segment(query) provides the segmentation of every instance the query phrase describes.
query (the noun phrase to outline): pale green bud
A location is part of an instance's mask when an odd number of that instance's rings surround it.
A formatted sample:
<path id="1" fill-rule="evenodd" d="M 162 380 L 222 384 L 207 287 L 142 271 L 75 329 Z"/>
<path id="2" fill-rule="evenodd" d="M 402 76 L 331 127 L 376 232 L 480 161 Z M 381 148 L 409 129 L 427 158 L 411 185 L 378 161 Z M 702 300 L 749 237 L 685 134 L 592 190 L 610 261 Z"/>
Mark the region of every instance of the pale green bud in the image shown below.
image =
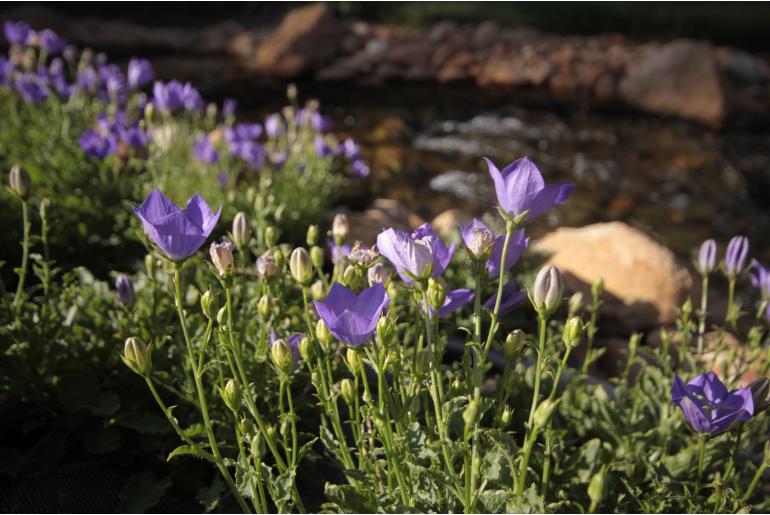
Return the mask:
<path id="1" fill-rule="evenodd" d="M 18 166 L 12 166 L 9 177 L 9 182 L 11 190 L 18 195 L 20 199 L 25 200 L 28 198 L 31 192 L 31 179 L 29 174 L 25 168 Z"/>
<path id="2" fill-rule="evenodd" d="M 348 367 L 352 374 L 357 375 L 362 369 L 362 361 L 359 354 L 357 350 L 351 347 L 348 347 L 346 353 L 346 362 Z"/>
<path id="3" fill-rule="evenodd" d="M 274 364 L 281 373 L 287 374 L 291 373 L 293 366 L 293 358 L 291 349 L 287 343 L 282 339 L 279 339 L 272 343 L 271 352 L 271 357 Z"/>
<path id="4" fill-rule="evenodd" d="M 298 345 L 299 351 L 302 358 L 305 362 L 311 362 L 313 357 L 313 351 L 314 349 L 312 340 L 307 337 L 303 337 L 300 341 Z"/>
<path id="5" fill-rule="evenodd" d="M 446 296 L 446 286 L 442 279 L 431 277 L 428 281 L 428 299 L 432 308 L 437 312 L 443 307 Z"/>
<path id="6" fill-rule="evenodd" d="M 591 286 L 592 297 L 595 299 L 599 299 L 604 291 L 604 283 L 603 278 L 599 278 L 594 280 Z"/>
<path id="7" fill-rule="evenodd" d="M 325 323 L 321 320 L 318 320 L 317 324 L 316 322 L 315 333 L 316 337 L 322 349 L 325 353 L 328 352 L 332 339 L 332 335 Z"/>
<path id="8" fill-rule="evenodd" d="M 534 418 L 534 428 L 542 428 L 546 426 L 551 418 L 556 407 L 557 407 L 559 400 L 555 401 L 550 399 L 546 399 L 538 405 L 535 411 Z"/>
<path id="9" fill-rule="evenodd" d="M 307 230 L 306 241 L 307 245 L 311 247 L 317 244 L 319 232 L 319 229 L 317 225 L 310 225 Z"/>
<path id="10" fill-rule="evenodd" d="M 325 286 L 321 280 L 316 280 L 310 287 L 310 294 L 313 300 L 320 301 L 324 299 L 326 295 Z"/>
<path id="11" fill-rule="evenodd" d="M 506 406 L 501 415 L 501 423 L 503 428 L 507 427 L 510 423 L 512 418 L 512 413 L 511 409 L 507 406 Z"/>
<path id="12" fill-rule="evenodd" d="M 212 291 L 214 290 L 208 289 L 201 297 L 201 308 L 204 315 L 209 319 L 213 319 L 217 316 L 217 312 L 219 309 L 219 300 L 217 295 Z"/>
<path id="13" fill-rule="evenodd" d="M 125 341 L 124 352 L 122 359 L 127 366 L 136 373 L 143 376 L 148 376 L 152 368 L 151 346 L 146 345 L 142 340 L 137 337 L 130 337 Z"/>
<path id="14" fill-rule="evenodd" d="M 272 304 L 271 300 L 269 296 L 265 294 L 261 296 L 257 304 L 257 310 L 260 317 L 264 320 L 268 318 L 272 309 Z"/>
<path id="15" fill-rule="evenodd" d="M 266 437 L 272 441 L 275 441 L 276 436 L 277 432 L 275 426 L 273 425 L 268 425 L 266 429 Z"/>
<path id="16" fill-rule="evenodd" d="M 288 440 L 290 438 L 291 432 L 291 426 L 289 420 L 285 419 L 281 422 L 280 428 L 280 432 L 283 437 Z"/>
<path id="17" fill-rule="evenodd" d="M 227 321 L 227 311 L 226 306 L 222 306 L 217 313 L 216 318 L 217 323 L 220 325 L 226 325 Z"/>
<path id="18" fill-rule="evenodd" d="M 266 447 L 265 442 L 260 433 L 257 433 L 251 440 L 250 445 L 251 455 L 259 461 L 264 455 L 266 451 Z"/>
<path id="19" fill-rule="evenodd" d="M 568 302 L 568 311 L 570 317 L 575 315 L 579 313 L 582 308 L 583 300 L 583 296 L 582 292 L 575 292 L 570 298 Z"/>
<path id="20" fill-rule="evenodd" d="M 565 325 L 562 337 L 563 342 L 565 346 L 573 348 L 577 346 L 583 333 L 584 326 L 580 317 L 574 316 L 569 319 Z"/>
<path id="21" fill-rule="evenodd" d="M 222 390 L 221 395 L 224 402 L 227 407 L 234 412 L 237 412 L 241 406 L 242 396 L 240 389 L 234 379 L 229 379 Z"/>
<path id="22" fill-rule="evenodd" d="M 596 506 L 603 501 L 605 495 L 606 477 L 606 470 L 603 466 L 599 471 L 592 476 L 588 486 L 588 494 L 591 501 L 592 505 Z"/>
<path id="23" fill-rule="evenodd" d="M 310 256 L 312 264 L 319 270 L 323 268 L 324 262 L 324 253 L 323 249 L 317 246 L 312 246 L 310 252 Z"/>
<path id="24" fill-rule="evenodd" d="M 376 328 L 376 332 L 377 338 L 380 343 L 384 345 L 388 343 L 393 333 L 393 326 L 387 317 L 381 317 L 377 324 Z"/>
<path id="25" fill-rule="evenodd" d="M 278 237 L 276 229 L 274 226 L 267 226 L 264 231 L 264 237 L 266 246 L 269 248 L 273 247 L 277 242 Z"/>
<path id="26" fill-rule="evenodd" d="M 248 244 L 251 237 L 251 230 L 247 216 L 244 212 L 238 212 L 233 219 L 232 234 L 234 241 L 239 248 L 243 248 Z"/>
<path id="27" fill-rule="evenodd" d="M 353 405 L 355 400 L 355 390 L 353 381 L 347 378 L 346 378 L 341 381 L 340 386 L 340 393 L 344 401 L 349 405 Z"/>
<path id="28" fill-rule="evenodd" d="M 304 248 L 298 247 L 292 252 L 289 265 L 290 271 L 295 280 L 301 285 L 307 285 L 312 278 L 313 274 L 312 262 L 308 253 Z"/>
<path id="29" fill-rule="evenodd" d="M 510 362 L 515 360 L 519 355 L 524 345 L 526 337 L 524 331 L 517 329 L 508 334 L 503 344 L 503 350 L 506 360 Z"/>
<path id="30" fill-rule="evenodd" d="M 481 404 L 478 399 L 473 399 L 467 406 L 463 412 L 463 419 L 466 427 L 471 427 L 475 425 L 480 420 L 482 413 Z"/>
<path id="31" fill-rule="evenodd" d="M 342 280 L 342 284 L 349 288 L 353 290 L 357 290 L 358 277 L 358 273 L 356 269 L 352 265 L 348 265 L 343 273 Z"/>

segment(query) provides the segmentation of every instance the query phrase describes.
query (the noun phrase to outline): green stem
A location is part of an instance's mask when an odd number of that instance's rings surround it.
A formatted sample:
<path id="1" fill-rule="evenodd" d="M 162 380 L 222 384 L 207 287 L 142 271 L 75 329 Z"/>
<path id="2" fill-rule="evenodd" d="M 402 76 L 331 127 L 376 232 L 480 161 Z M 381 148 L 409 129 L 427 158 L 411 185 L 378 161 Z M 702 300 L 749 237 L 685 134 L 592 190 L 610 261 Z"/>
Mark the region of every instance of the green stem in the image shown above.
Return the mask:
<path id="1" fill-rule="evenodd" d="M 582 373 L 587 374 L 590 363 L 590 356 L 594 341 L 595 335 L 597 331 L 597 318 L 599 307 L 599 298 L 597 297 L 592 298 L 592 303 L 590 311 L 590 322 L 587 328 L 587 344 L 582 367 Z"/>
<path id="2" fill-rule="evenodd" d="M 547 423 L 545 436 L 546 446 L 545 450 L 542 477 L 542 487 L 541 485 L 542 497 L 545 499 L 547 495 L 550 477 L 550 469 L 552 454 L 552 438 L 553 440 L 552 417 Z M 566 367 L 570 355 L 573 347 L 571 345 L 567 345 L 566 351 L 555 376 L 551 391 L 548 399 L 552 401 L 557 398 L 558 387 L 563 371 Z"/>
<path id="3" fill-rule="evenodd" d="M 285 381 L 284 385 L 286 393 L 291 425 L 291 430 L 292 444 L 290 458 L 290 466 L 294 468 L 297 464 L 298 452 L 298 438 L 296 422 L 296 417 L 293 402 L 290 381 Z"/>
<path id="4" fill-rule="evenodd" d="M 489 332 L 482 353 L 482 362 L 486 362 L 487 357 L 490 350 L 495 335 L 498 329 L 499 323 L 498 319 L 500 307 L 502 300 L 502 295 L 506 273 L 505 275 L 504 265 L 506 261 L 510 240 L 515 227 L 512 221 L 506 221 L 506 233 L 501 258 L 500 273 L 498 283 L 497 295 L 494 308 L 491 315 L 492 319 Z"/>
<path id="5" fill-rule="evenodd" d="M 21 305 L 29 258 L 30 234 L 31 224 L 29 218 L 29 209 L 27 200 L 22 200 L 23 231 L 22 252 L 22 258 L 19 273 L 19 279 L 12 307 L 18 312 Z"/>
<path id="6" fill-rule="evenodd" d="M 236 438 L 241 463 L 248 463 L 247 458 L 243 444 L 243 436 L 240 430 L 240 424 L 238 419 L 238 415 L 236 411 L 232 411 Z M 249 484 L 252 494 L 250 499 L 256 513 L 267 513 L 260 505 L 255 485 L 253 476 L 249 476 Z"/>
<path id="7" fill-rule="evenodd" d="M 760 480 L 765 471 L 770 465 L 766 457 L 756 471 L 748 488 L 741 499 L 741 504 L 746 503 L 750 499 Z"/>
<path id="8" fill-rule="evenodd" d="M 736 312 L 736 308 L 734 303 L 735 285 L 736 280 L 734 275 L 730 275 L 729 279 L 728 288 L 728 298 L 727 315 L 726 319 L 731 325 L 733 329 L 735 329 L 738 317 Z"/>
<path id="9" fill-rule="evenodd" d="M 699 358 L 703 355 L 705 327 L 707 314 L 708 298 L 708 292 L 709 282 L 707 274 L 703 274 L 702 279 L 701 300 L 700 311 L 698 314 L 699 323 L 698 330 L 697 350 Z"/>
<path id="10" fill-rule="evenodd" d="M 699 435 L 698 458 L 697 473 L 696 478 L 695 495 L 699 494 L 701 487 L 702 478 L 704 469 L 705 455 L 707 435 L 702 434 Z"/>

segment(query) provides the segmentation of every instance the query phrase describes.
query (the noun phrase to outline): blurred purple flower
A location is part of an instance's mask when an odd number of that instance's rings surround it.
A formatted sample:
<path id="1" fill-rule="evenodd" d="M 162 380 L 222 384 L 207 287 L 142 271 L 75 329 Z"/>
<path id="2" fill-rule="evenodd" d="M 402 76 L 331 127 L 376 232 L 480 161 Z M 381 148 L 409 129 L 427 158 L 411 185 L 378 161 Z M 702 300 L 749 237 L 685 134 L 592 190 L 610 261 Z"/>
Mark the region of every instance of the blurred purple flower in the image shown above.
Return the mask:
<path id="1" fill-rule="evenodd" d="M 437 277 L 441 275 L 449 263 L 455 250 L 454 243 L 449 249 L 430 225 L 426 223 L 419 227 L 411 234 L 390 228 L 380 233 L 377 238 L 377 250 L 390 261 L 403 281 L 408 284 L 412 284 L 415 278 Z"/>
<path id="2" fill-rule="evenodd" d="M 254 169 L 259 169 L 264 165 L 265 155 L 264 147 L 260 144 L 252 141 L 239 141 L 230 144 L 230 150 L 231 154 L 242 159 L 249 168 Z"/>
<path id="3" fill-rule="evenodd" d="M 272 349 L 273 344 L 278 340 L 282 339 L 286 342 L 291 350 L 293 361 L 292 371 L 297 369 L 301 356 L 299 349 L 299 344 L 305 335 L 301 333 L 293 334 L 284 339 L 275 329 L 271 328 L 269 335 L 269 345 Z"/>
<path id="4" fill-rule="evenodd" d="M 279 137 L 283 134 L 285 129 L 285 125 L 283 119 L 281 115 L 277 113 L 274 113 L 267 116 L 264 123 L 265 129 L 267 135 L 273 138 Z"/>
<path id="5" fill-rule="evenodd" d="M 686 384 L 678 376 L 674 377 L 671 395 L 673 403 L 678 406 L 691 426 L 696 432 L 716 435 L 726 432 L 735 422 L 748 420 L 754 415 L 754 405 L 751 391 L 748 387 L 729 391 L 714 372 L 710 371 L 695 378 Z"/>
<path id="6" fill-rule="evenodd" d="M 359 160 L 360 156 L 360 147 L 354 140 L 350 138 L 346 138 L 342 144 L 339 151 L 341 152 L 344 157 L 350 160 Z"/>
<path id="7" fill-rule="evenodd" d="M 519 289 L 517 284 L 513 279 L 503 286 L 502 298 L 499 310 L 499 315 L 501 316 L 512 310 L 527 298 L 527 294 Z M 497 294 L 496 292 L 482 305 L 488 310 L 493 311 L 497 298 Z"/>
<path id="8" fill-rule="evenodd" d="M 132 206 L 134 212 L 142 222 L 146 233 L 165 254 L 172 260 L 181 261 L 187 258 L 200 249 L 212 232 L 221 214 L 221 206 L 215 214 L 204 199 L 197 193 L 187 201 L 186 209 L 182 210 L 173 203 L 167 196 L 157 189 L 153 189 L 140 207 Z"/>
<path id="9" fill-rule="evenodd" d="M 92 129 L 87 129 L 81 137 L 79 142 L 82 149 L 85 153 L 95 158 L 103 160 L 108 156 L 117 152 L 117 142 L 115 138 L 112 134 L 102 134 Z"/>
<path id="10" fill-rule="evenodd" d="M 116 279 L 116 290 L 119 301 L 125 306 L 129 307 L 135 302 L 136 298 L 133 282 L 129 276 L 125 274 L 120 274 Z"/>
<path id="11" fill-rule="evenodd" d="M 127 73 L 127 81 L 130 88 L 135 89 L 141 88 L 147 84 L 152 80 L 154 75 L 152 67 L 149 61 L 145 59 L 135 58 L 131 58 L 128 64 Z"/>
<path id="12" fill-rule="evenodd" d="M 50 91 L 45 83 L 38 75 L 31 73 L 23 73 L 16 78 L 15 85 L 16 89 L 22 97 L 27 103 L 33 103 L 44 100 L 50 96 Z"/>
<path id="13" fill-rule="evenodd" d="M 741 274 L 745 268 L 746 260 L 748 256 L 749 248 L 749 241 L 747 237 L 743 236 L 735 236 L 730 241 L 727 247 L 724 264 L 725 264 L 725 270 L 727 274 L 733 276 Z"/>
<path id="14" fill-rule="evenodd" d="M 35 33 L 27 23 L 20 21 L 16 22 L 12 21 L 5 21 L 4 26 L 4 32 L 6 40 L 11 44 L 24 45 L 28 45 Z"/>
<path id="15" fill-rule="evenodd" d="M 40 47 L 46 50 L 49 55 L 59 55 L 67 45 L 66 41 L 59 36 L 53 31 L 49 29 L 44 30 L 39 32 L 38 35 Z"/>
<path id="16" fill-rule="evenodd" d="M 77 73 L 76 82 L 77 87 L 92 95 L 97 93 L 100 84 L 100 80 L 99 76 L 94 68 L 89 66 L 83 68 Z"/>
<path id="17" fill-rule="evenodd" d="M 226 98 L 223 103 L 222 112 L 225 117 L 230 117 L 234 116 L 238 104 L 236 100 L 231 98 Z"/>
<path id="18" fill-rule="evenodd" d="M 173 112 L 177 111 L 185 107 L 185 98 L 186 94 L 185 85 L 177 81 L 173 80 L 165 84 L 156 80 L 153 87 L 153 103 L 157 109 L 162 111 Z"/>
<path id="19" fill-rule="evenodd" d="M 347 257 L 350 252 L 352 248 L 350 244 L 344 244 L 337 246 L 334 240 L 330 238 L 327 238 L 327 246 L 331 252 L 332 263 L 338 264 L 344 263 L 345 258 Z"/>
<path id="20" fill-rule="evenodd" d="M 352 161 L 350 171 L 352 175 L 359 178 L 363 178 L 368 176 L 370 172 L 369 166 L 366 162 L 361 159 Z"/>
<path id="21" fill-rule="evenodd" d="M 220 157 L 218 152 L 207 136 L 202 136 L 194 147 L 193 152 L 196 159 L 205 164 L 214 164 L 218 162 Z"/>
<path id="22" fill-rule="evenodd" d="M 319 316 L 324 322 L 330 331 L 338 340 L 352 347 L 357 347 L 366 343 L 374 332 L 378 322 L 390 300 L 386 294 L 385 288 L 381 284 L 377 284 L 357 294 L 338 283 L 334 283 L 324 302 L 316 301 L 315 306 Z"/>
<path id="23" fill-rule="evenodd" d="M 119 132 L 121 141 L 133 148 L 144 148 L 147 146 L 148 138 L 148 134 L 140 128 L 138 123 L 133 124 L 120 127 Z"/>
<path id="24" fill-rule="evenodd" d="M 765 268 L 757 260 L 752 260 L 749 270 L 749 275 L 752 285 L 761 290 L 762 298 L 766 298 L 770 297 L 770 269 Z"/>
<path id="25" fill-rule="evenodd" d="M 447 292 L 444 303 L 439 312 L 439 318 L 445 317 L 464 306 L 473 300 L 476 294 L 470 289 L 461 288 L 450 291 Z M 434 309 L 429 306 L 429 315 L 430 317 L 434 316 Z M 424 312 L 425 310 L 425 304 L 422 300 L 420 304 Z"/>
<path id="26" fill-rule="evenodd" d="M 0 55 L 0 84 L 4 84 L 7 85 L 13 71 L 13 63 L 4 57 Z"/>
<path id="27" fill-rule="evenodd" d="M 256 123 L 246 124 L 248 123 L 241 123 L 229 128 L 225 129 L 224 134 L 225 138 L 228 143 L 232 143 L 255 140 L 261 136 L 262 132 L 262 128 L 260 124 Z"/>
<path id="28" fill-rule="evenodd" d="M 526 220 L 532 220 L 550 208 L 563 203 L 568 197 L 574 187 L 574 184 L 559 183 L 546 185 L 538 168 L 529 158 L 523 157 L 506 166 L 501 173 L 490 159 L 484 157 L 489 168 L 489 172 L 493 180 L 499 205 L 509 216 L 515 217 L 527 212 Z"/>
<path id="29" fill-rule="evenodd" d="M 327 145 L 325 140 L 323 136 L 317 135 L 314 140 L 314 149 L 317 156 L 323 158 L 331 156 L 333 153 L 332 149 Z"/>

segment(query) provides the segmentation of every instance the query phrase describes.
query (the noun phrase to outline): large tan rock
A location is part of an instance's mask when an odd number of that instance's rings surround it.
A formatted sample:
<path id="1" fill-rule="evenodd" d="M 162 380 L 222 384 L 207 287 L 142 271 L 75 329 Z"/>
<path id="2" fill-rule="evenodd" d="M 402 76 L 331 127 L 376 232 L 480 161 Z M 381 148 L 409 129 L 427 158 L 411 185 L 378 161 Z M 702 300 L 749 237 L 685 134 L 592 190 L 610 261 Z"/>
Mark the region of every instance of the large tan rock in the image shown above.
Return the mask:
<path id="1" fill-rule="evenodd" d="M 689 40 L 678 40 L 667 44 L 657 50 L 652 51 L 624 77 L 620 85 L 620 96 L 628 103 L 644 110 L 683 117 L 716 127 L 721 126 L 725 116 L 725 97 L 715 56 L 712 47 L 708 43 Z"/>
<path id="2" fill-rule="evenodd" d="M 547 262 L 562 270 L 568 291 L 582 291 L 586 298 L 590 298 L 590 284 L 601 277 L 604 281 L 605 289 L 601 317 L 612 319 L 613 323 L 607 325 L 629 331 L 639 330 L 673 322 L 676 316 L 675 308 L 683 302 L 692 285 L 692 279 L 687 269 L 679 265 L 673 253 L 643 232 L 621 222 L 595 224 L 579 228 L 561 228 L 548 234 L 533 245 L 533 249 L 550 255 Z"/>
<path id="3" fill-rule="evenodd" d="M 472 215 L 460 209 L 454 208 L 443 211 L 440 213 L 432 220 L 431 224 L 434 229 L 441 237 L 448 238 L 455 234 L 458 230 L 459 226 L 465 226 L 473 219 Z"/>
<path id="4" fill-rule="evenodd" d="M 334 56 L 338 46 L 344 37 L 344 30 L 334 19 L 327 4 L 323 3 L 316 3 L 290 11 L 280 25 L 269 37 L 265 39 L 256 51 L 255 60 L 256 68 L 270 74 L 285 77 L 292 77 L 309 71 L 323 64 Z"/>

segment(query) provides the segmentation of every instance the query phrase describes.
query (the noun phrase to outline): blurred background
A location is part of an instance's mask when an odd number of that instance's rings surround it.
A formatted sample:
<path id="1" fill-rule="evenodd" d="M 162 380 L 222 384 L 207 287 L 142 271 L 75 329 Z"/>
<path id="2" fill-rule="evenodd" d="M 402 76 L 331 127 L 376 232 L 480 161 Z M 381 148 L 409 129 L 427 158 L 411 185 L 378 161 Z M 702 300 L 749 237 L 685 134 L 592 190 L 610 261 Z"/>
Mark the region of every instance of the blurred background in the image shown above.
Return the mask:
<path id="1" fill-rule="evenodd" d="M 211 101 L 234 96 L 247 116 L 255 119 L 283 105 L 286 84 L 297 83 L 302 98 L 318 98 L 335 123 L 335 129 L 361 140 L 373 173 L 365 185 L 343 193 L 340 203 L 360 211 L 378 205 L 379 215 L 429 221 L 442 214 L 449 223 L 490 210 L 492 195 L 481 156 L 488 156 L 500 165 L 526 154 L 536 161 L 549 180 L 571 180 L 579 185 L 571 202 L 534 228 L 535 236 L 556 225 L 578 226 L 597 221 L 622 220 L 652 233 L 683 258 L 707 235 L 722 241 L 739 232 L 750 235 L 757 257 L 770 257 L 770 213 L 765 200 L 770 189 L 770 68 L 768 64 L 770 3 L 518 3 L 434 2 L 247 3 L 139 4 L 117 3 L 106 5 L 21 2 L 0 6 L 0 17 L 51 27 L 73 43 L 107 53 L 114 62 L 138 54 L 151 60 L 159 79 L 189 80 Z M 398 200 L 398 204 L 376 201 L 383 198 Z"/>

